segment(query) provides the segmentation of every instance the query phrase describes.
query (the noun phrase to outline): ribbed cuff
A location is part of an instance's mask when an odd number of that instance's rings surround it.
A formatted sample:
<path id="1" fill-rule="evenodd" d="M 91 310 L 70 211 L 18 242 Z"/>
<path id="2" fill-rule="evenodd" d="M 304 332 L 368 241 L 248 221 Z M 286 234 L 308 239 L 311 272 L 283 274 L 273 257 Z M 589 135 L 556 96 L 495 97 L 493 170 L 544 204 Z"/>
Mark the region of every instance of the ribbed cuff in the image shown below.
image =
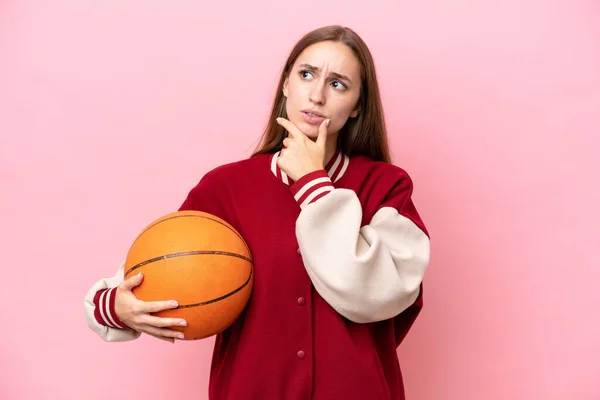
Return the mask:
<path id="1" fill-rule="evenodd" d="M 293 184 L 290 188 L 295 199 L 302 209 L 308 205 L 315 202 L 326 195 L 334 189 L 333 183 L 325 170 L 323 169 L 306 174 Z"/>
<path id="2" fill-rule="evenodd" d="M 102 325 L 114 328 L 129 329 L 117 316 L 115 309 L 115 300 L 117 287 L 109 289 L 103 289 L 97 292 L 94 298 L 94 302 L 95 306 L 94 315 L 97 322 Z"/>

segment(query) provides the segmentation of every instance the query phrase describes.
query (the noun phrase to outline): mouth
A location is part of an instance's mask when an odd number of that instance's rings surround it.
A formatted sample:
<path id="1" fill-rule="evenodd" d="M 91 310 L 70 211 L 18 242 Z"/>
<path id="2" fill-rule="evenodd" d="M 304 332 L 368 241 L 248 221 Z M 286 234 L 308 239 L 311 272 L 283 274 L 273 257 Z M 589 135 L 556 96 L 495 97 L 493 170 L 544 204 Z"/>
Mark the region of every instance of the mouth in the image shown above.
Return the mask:
<path id="1" fill-rule="evenodd" d="M 308 109 L 304 110 L 301 111 L 301 112 L 307 115 L 313 117 L 317 117 L 324 118 L 326 117 L 322 114 L 314 110 Z"/>

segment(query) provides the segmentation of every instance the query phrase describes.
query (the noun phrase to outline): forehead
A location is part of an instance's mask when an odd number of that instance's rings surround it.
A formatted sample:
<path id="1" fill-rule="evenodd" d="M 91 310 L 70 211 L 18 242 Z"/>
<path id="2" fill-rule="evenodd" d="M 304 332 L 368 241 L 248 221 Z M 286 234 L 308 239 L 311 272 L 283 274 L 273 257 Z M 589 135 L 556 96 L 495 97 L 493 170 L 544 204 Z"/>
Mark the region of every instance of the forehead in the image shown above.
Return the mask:
<path id="1" fill-rule="evenodd" d="M 359 62 L 351 49 L 344 44 L 339 42 L 326 41 L 314 44 L 306 48 L 297 58 L 295 65 L 308 64 L 327 71 L 349 76 L 354 81 L 358 81 L 360 76 L 360 67 Z"/>

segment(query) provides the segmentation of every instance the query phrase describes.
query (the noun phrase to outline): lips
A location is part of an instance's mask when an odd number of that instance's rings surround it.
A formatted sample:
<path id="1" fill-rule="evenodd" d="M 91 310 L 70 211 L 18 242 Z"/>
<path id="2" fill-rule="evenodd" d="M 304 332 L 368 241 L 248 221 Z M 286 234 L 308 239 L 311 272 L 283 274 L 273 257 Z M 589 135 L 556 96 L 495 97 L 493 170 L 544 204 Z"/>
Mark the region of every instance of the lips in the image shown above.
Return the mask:
<path id="1" fill-rule="evenodd" d="M 302 110 L 302 113 L 301 111 L 303 121 L 311 125 L 319 126 L 325 120 L 325 116 L 324 116 L 320 113 L 316 112 L 312 110 Z"/>
<path id="2" fill-rule="evenodd" d="M 300 111 L 312 117 L 316 117 L 325 118 L 325 117 L 323 114 L 311 109 L 307 109 Z"/>

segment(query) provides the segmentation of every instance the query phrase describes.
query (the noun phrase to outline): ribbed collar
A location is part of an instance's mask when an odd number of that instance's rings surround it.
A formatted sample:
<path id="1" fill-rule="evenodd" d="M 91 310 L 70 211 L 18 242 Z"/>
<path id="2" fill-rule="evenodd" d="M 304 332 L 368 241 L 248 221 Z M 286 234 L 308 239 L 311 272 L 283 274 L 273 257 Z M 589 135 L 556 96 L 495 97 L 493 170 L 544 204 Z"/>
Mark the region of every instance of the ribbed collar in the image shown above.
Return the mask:
<path id="1" fill-rule="evenodd" d="M 338 147 L 328 164 L 324 167 L 328 175 L 333 183 L 339 180 L 345 173 L 349 164 L 349 157 L 343 154 Z M 286 185 L 292 185 L 293 181 L 279 168 L 277 161 L 280 152 L 276 152 L 271 157 L 270 165 L 272 173 Z"/>

